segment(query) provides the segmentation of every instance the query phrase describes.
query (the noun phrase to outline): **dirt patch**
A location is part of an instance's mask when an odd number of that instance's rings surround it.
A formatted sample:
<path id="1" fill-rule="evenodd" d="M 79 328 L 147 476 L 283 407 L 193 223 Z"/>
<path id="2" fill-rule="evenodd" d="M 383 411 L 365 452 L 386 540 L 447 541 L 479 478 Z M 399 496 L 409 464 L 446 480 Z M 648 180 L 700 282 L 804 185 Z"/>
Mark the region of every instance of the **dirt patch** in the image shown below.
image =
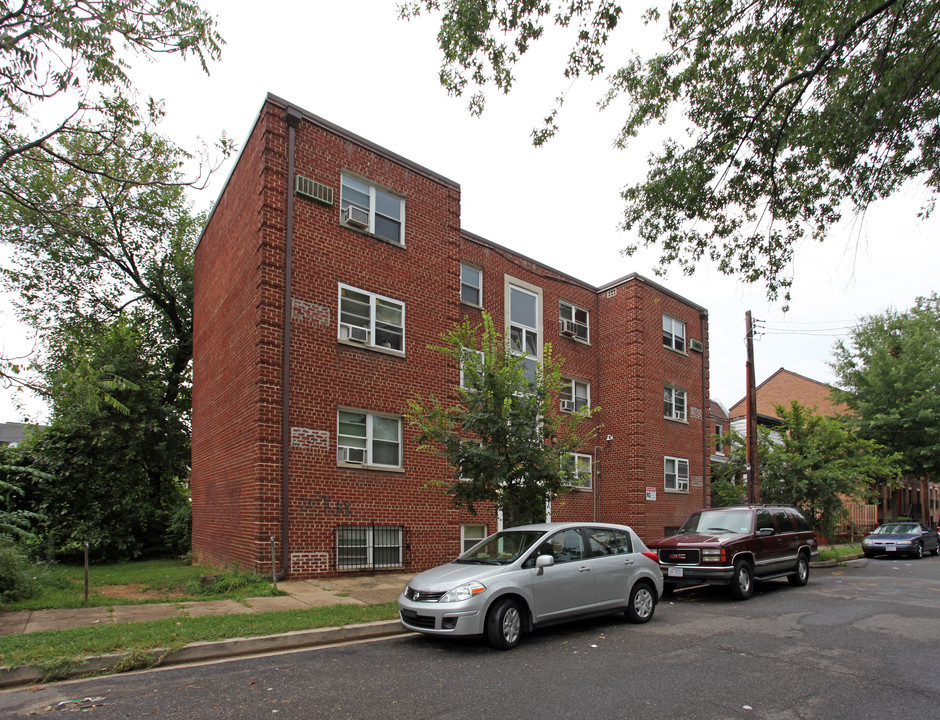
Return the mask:
<path id="1" fill-rule="evenodd" d="M 173 601 L 181 596 L 177 593 L 169 593 L 163 590 L 151 589 L 146 588 L 143 584 L 121 584 L 123 585 L 105 586 L 98 586 L 91 589 L 92 593 L 100 596 L 133 600 L 149 601 L 156 600 L 162 600 Z"/>

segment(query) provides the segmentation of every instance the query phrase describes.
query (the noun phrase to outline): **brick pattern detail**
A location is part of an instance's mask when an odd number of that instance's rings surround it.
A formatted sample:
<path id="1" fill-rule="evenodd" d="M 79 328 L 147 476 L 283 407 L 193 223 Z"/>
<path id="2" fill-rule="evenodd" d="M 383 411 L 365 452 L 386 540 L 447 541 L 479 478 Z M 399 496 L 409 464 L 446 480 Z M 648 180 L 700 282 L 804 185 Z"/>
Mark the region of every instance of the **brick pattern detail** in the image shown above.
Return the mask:
<path id="1" fill-rule="evenodd" d="M 311 577 L 322 576 L 328 574 L 330 570 L 330 555 L 325 552 L 299 552 L 290 554 L 290 573 L 291 577 Z"/>
<path id="2" fill-rule="evenodd" d="M 564 375 L 590 384 L 591 404 L 603 408 L 582 429 L 601 428 L 596 440 L 581 450 L 596 458 L 592 489 L 564 494 L 551 505 L 552 520 L 597 520 L 629 524 L 650 541 L 708 503 L 709 432 L 700 412 L 679 423 L 663 417 L 663 386 L 683 387 L 690 405 L 703 409 L 708 401 L 708 321 L 704 309 L 634 274 L 598 289 L 460 229 L 460 186 L 307 113 L 295 130 L 295 172 L 337 187 L 345 171 L 405 197 L 405 244 L 393 244 L 341 224 L 339 206 L 294 201 L 288 448 L 283 448 L 283 367 L 287 353 L 284 329 L 287 208 L 293 188 L 287 173 L 289 134 L 283 101 L 268 97 L 195 251 L 194 365 L 192 466 L 193 554 L 198 563 L 271 571 L 271 538 L 275 539 L 274 571 L 281 571 L 285 546 L 291 579 L 331 575 L 337 525 L 402 526 L 404 539 L 402 571 L 418 572 L 459 555 L 462 524 L 485 524 L 489 533 L 499 527 L 493 508 L 479 507 L 477 516 L 455 507 L 439 487 L 454 471 L 435 456 L 417 451 L 416 431 L 403 421 L 402 466 L 394 469 L 343 465 L 329 452 L 340 406 L 402 417 L 412 396 L 453 398 L 460 368 L 443 354 L 432 349 L 443 331 L 467 318 L 478 323 L 481 309 L 460 303 L 460 263 L 483 269 L 483 306 L 505 333 L 507 276 L 541 291 L 542 338 L 564 362 Z M 405 356 L 337 342 L 339 284 L 398 300 L 405 305 Z M 664 313 L 687 324 L 687 337 L 703 341 L 704 353 L 678 353 L 663 346 L 662 323 Z M 589 311 L 589 344 L 559 335 L 559 302 L 576 305 Z M 690 491 L 665 492 L 663 458 L 667 456 L 689 459 Z M 288 537 L 282 537 L 282 508 L 287 505 Z M 646 501 L 646 487 L 657 489 L 656 500 Z M 285 451 L 289 481 L 283 477 Z"/>
<path id="3" fill-rule="evenodd" d="M 308 428 L 291 427 L 291 447 L 304 448 L 314 450 L 330 450 L 330 433 L 327 431 L 316 430 Z"/>
<path id="4" fill-rule="evenodd" d="M 306 302 L 293 297 L 292 304 L 292 321 L 309 323 L 325 327 L 331 327 L 331 312 L 329 307 L 327 306 Z"/>

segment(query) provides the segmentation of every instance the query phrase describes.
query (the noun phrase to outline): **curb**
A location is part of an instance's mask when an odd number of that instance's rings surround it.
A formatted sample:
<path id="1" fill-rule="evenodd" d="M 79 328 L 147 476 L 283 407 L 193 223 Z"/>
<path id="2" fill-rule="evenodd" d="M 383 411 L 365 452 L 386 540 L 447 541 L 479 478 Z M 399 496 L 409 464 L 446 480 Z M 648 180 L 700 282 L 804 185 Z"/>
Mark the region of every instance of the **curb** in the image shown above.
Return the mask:
<path id="1" fill-rule="evenodd" d="M 810 565 L 811 568 L 826 568 L 837 567 L 844 564 L 849 561 L 863 558 L 865 555 L 858 554 L 854 555 L 847 555 L 834 560 L 811 562 Z"/>
<path id="2" fill-rule="evenodd" d="M 189 644 L 177 650 L 156 649 L 132 658 L 130 653 L 122 653 L 86 658 L 63 672 L 56 672 L 54 680 L 47 679 L 49 674 L 34 666 L 25 666 L 14 668 L 0 667 L 0 689 L 45 682 L 59 681 L 96 673 L 119 672 L 126 661 L 134 665 L 123 670 L 163 667 L 319 646 L 359 640 L 407 634 L 398 619 L 364 624 L 296 631 L 277 635 L 248 638 L 236 638 L 215 642 L 202 642 Z"/>

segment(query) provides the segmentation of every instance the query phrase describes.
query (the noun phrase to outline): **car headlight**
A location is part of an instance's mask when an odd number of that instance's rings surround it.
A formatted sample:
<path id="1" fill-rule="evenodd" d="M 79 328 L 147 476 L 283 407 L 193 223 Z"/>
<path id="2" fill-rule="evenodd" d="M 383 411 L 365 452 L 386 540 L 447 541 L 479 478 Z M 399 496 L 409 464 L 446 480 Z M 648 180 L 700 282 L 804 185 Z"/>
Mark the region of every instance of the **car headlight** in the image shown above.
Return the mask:
<path id="1" fill-rule="evenodd" d="M 447 592 L 440 598 L 439 602 L 459 602 L 467 600 L 474 596 L 483 592 L 487 589 L 482 583 L 476 582 L 470 582 L 454 588 Z"/>
<path id="2" fill-rule="evenodd" d="M 913 544 L 913 540 L 901 540 L 897 542 L 897 545 L 905 546 L 909 546 Z"/>

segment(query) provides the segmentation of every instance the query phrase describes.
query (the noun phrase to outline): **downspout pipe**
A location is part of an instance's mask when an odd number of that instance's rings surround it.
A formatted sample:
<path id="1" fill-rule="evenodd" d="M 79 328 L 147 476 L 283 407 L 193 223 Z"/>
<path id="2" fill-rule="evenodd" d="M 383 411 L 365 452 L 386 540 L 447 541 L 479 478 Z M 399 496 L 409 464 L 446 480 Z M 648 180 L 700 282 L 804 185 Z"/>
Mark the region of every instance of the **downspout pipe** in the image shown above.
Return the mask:
<path id="1" fill-rule="evenodd" d="M 280 580 L 288 574 L 290 557 L 289 538 L 289 500 L 290 394 L 292 287 L 293 228 L 294 202 L 293 192 L 296 131 L 301 119 L 300 113 L 295 108 L 288 108 L 284 116 L 288 131 L 288 159 L 286 197 L 286 224 L 284 280 L 283 341 L 282 379 L 282 425 L 281 500 L 281 569 L 276 577 Z"/>
<path id="2" fill-rule="evenodd" d="M 708 394 L 708 358 L 709 344 L 706 339 L 706 326 L 707 312 L 703 311 L 700 314 L 700 329 L 704 350 L 702 354 L 702 380 L 703 414 L 703 428 L 702 432 L 703 438 L 703 497 L 702 504 L 703 508 L 710 506 L 708 489 L 710 478 L 708 427 L 710 418 L 710 398 Z"/>

